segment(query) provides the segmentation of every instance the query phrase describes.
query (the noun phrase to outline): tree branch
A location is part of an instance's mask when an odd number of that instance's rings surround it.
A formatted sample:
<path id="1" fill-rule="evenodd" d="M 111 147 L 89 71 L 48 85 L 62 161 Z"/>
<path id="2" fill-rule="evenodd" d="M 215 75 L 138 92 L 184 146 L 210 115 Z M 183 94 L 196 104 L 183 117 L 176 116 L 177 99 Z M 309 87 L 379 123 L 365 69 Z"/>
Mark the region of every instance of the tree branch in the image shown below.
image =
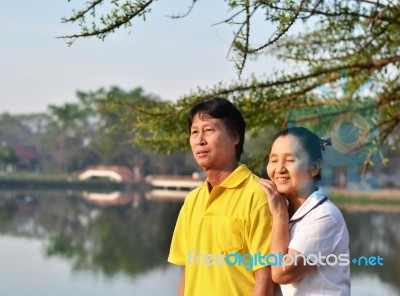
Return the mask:
<path id="1" fill-rule="evenodd" d="M 57 38 L 66 39 L 73 39 L 83 37 L 87 37 L 96 36 L 100 37 L 112 32 L 122 26 L 125 25 L 131 21 L 135 17 L 140 15 L 145 12 L 148 7 L 154 0 L 149 0 L 143 4 L 136 10 L 129 14 L 124 15 L 122 18 L 117 18 L 117 20 L 113 23 L 101 29 L 96 30 L 96 29 L 79 34 L 70 35 L 57 37 Z"/>
<path id="2" fill-rule="evenodd" d="M 78 12 L 73 16 L 67 19 L 68 18 L 64 18 L 63 17 L 62 22 L 74 22 L 80 19 L 84 18 L 84 17 L 89 11 L 94 10 L 95 7 L 103 2 L 105 0 L 94 0 L 87 8 Z"/>
<path id="3" fill-rule="evenodd" d="M 299 7 L 296 11 L 290 22 L 288 24 L 276 37 L 271 40 L 268 41 L 259 47 L 254 49 L 251 49 L 247 52 L 251 53 L 254 53 L 263 49 L 269 46 L 279 40 L 282 36 L 288 32 L 288 31 L 292 26 L 295 22 L 305 2 L 305 0 L 302 0 L 300 3 Z"/>
<path id="4" fill-rule="evenodd" d="M 190 14 L 194 7 L 197 1 L 198 0 L 192 0 L 192 2 L 187 11 L 183 14 L 181 14 L 169 16 L 171 19 L 175 19 L 184 18 Z"/>
<path id="5" fill-rule="evenodd" d="M 244 47 L 242 51 L 242 49 L 239 50 L 241 51 L 243 55 L 241 61 L 241 63 L 238 68 L 238 76 L 240 77 L 245 66 L 247 58 L 249 48 L 250 28 L 250 20 L 251 16 L 250 9 L 249 1 L 247 0 L 245 2 L 246 18 L 245 22 L 245 26 L 246 30 L 244 39 L 245 41 Z"/>

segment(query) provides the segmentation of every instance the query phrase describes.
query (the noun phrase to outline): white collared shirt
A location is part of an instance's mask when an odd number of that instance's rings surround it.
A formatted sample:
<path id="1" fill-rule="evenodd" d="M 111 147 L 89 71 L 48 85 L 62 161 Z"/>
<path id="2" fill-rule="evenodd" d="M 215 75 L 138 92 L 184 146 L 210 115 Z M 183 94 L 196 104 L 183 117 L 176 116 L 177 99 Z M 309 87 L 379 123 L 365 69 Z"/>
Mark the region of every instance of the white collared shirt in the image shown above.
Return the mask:
<path id="1" fill-rule="evenodd" d="M 311 209 L 326 196 L 320 187 L 318 190 L 311 194 L 291 218 L 291 221 L 300 218 L 301 220 L 289 224 L 290 238 L 289 248 L 297 251 L 306 256 L 308 260 L 316 262 L 317 268 L 307 274 L 297 282 L 285 285 L 281 285 L 282 295 L 350 295 L 350 271 L 349 238 L 348 231 L 343 217 L 340 211 L 329 199 L 319 205 L 315 209 Z M 312 259 L 328 257 L 329 263 L 324 260 L 312 260 Z"/>

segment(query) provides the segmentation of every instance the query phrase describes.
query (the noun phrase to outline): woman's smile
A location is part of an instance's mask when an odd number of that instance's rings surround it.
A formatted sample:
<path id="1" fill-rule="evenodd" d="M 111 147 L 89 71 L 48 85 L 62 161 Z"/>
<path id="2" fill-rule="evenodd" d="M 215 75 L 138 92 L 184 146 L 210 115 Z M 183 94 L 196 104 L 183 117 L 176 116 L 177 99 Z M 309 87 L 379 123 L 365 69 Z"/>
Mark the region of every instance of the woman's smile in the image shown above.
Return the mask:
<path id="1" fill-rule="evenodd" d="M 288 177 L 278 177 L 274 179 L 276 180 L 276 181 L 281 184 L 288 182 L 290 178 Z"/>

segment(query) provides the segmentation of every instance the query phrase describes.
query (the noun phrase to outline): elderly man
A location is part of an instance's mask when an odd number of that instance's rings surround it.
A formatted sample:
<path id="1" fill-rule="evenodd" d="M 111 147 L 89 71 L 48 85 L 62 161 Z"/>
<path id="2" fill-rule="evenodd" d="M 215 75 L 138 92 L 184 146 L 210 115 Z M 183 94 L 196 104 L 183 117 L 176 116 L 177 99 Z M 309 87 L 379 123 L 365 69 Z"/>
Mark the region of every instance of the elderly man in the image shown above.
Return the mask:
<path id="1" fill-rule="evenodd" d="M 260 187 L 258 178 L 244 165 L 238 165 L 243 149 L 246 122 L 236 107 L 226 99 L 218 97 L 195 105 L 188 114 L 188 124 L 190 135 L 190 144 L 196 162 L 205 171 L 207 178 L 204 184 L 194 190 L 188 195 L 180 212 L 172 240 L 168 262 L 185 267 L 179 286 L 179 295 L 273 295 L 274 285 L 271 279 L 270 269 L 265 259 L 269 252 L 272 222 L 266 198 Z"/>

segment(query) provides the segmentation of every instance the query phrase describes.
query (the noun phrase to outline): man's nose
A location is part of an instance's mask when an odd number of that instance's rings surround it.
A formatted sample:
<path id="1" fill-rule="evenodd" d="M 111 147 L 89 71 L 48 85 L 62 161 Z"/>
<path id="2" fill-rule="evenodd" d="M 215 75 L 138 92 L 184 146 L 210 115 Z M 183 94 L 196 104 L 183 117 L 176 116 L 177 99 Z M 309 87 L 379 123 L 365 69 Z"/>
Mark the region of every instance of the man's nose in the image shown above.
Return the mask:
<path id="1" fill-rule="evenodd" d="M 203 132 L 199 132 L 197 139 L 197 140 L 196 144 L 202 146 L 206 144 L 205 134 Z"/>

